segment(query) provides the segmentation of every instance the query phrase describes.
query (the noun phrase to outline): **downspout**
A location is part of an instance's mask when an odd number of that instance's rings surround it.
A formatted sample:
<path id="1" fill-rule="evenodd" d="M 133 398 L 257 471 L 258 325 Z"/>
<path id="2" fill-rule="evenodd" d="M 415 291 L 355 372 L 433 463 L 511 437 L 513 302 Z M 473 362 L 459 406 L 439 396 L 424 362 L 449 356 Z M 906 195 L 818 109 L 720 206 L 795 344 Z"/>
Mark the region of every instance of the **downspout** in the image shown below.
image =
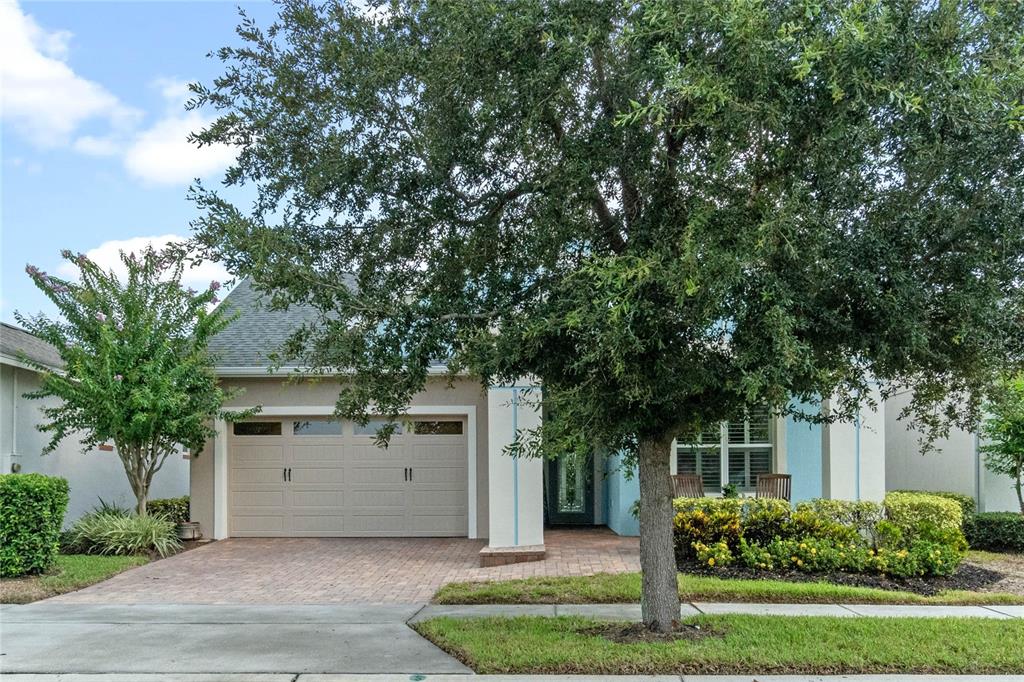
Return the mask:
<path id="1" fill-rule="evenodd" d="M 519 457 L 515 456 L 513 459 L 513 532 L 514 547 L 519 545 L 519 469 L 518 465 Z M 518 431 L 518 389 L 513 387 L 512 394 L 513 418 L 512 417 L 513 437 L 513 442 L 516 442 Z"/>

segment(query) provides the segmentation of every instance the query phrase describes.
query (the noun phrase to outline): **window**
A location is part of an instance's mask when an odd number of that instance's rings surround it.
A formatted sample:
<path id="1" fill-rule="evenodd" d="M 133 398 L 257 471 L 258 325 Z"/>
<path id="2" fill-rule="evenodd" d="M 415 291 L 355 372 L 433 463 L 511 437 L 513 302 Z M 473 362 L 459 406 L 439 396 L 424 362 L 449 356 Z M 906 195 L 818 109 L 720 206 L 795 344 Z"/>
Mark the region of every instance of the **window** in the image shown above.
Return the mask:
<path id="1" fill-rule="evenodd" d="M 314 420 L 293 421 L 293 434 L 299 436 L 331 436 L 343 434 L 342 422 L 334 420 L 322 419 L 312 419 Z"/>
<path id="2" fill-rule="evenodd" d="M 461 435 L 463 432 L 463 422 L 454 420 L 440 420 L 436 421 L 413 421 L 413 432 L 418 435 Z"/>
<path id="3" fill-rule="evenodd" d="M 751 409 L 743 418 L 735 419 L 707 428 L 695 438 L 691 436 L 679 437 L 676 450 L 677 472 L 681 474 L 700 474 L 706 490 L 717 492 L 721 490 L 724 473 L 728 482 L 743 490 L 755 490 L 757 475 L 771 472 L 773 459 L 772 418 L 768 409 L 762 406 Z"/>
<path id="4" fill-rule="evenodd" d="M 282 423 L 279 421 L 255 421 L 251 422 L 237 422 L 233 424 L 233 431 L 234 435 L 245 436 L 280 436 L 282 433 Z"/>
<path id="5" fill-rule="evenodd" d="M 355 424 L 354 431 L 355 435 L 360 436 L 375 436 L 388 422 L 383 419 L 371 419 L 364 425 Z M 404 432 L 401 423 L 395 423 L 393 435 L 400 435 Z"/>

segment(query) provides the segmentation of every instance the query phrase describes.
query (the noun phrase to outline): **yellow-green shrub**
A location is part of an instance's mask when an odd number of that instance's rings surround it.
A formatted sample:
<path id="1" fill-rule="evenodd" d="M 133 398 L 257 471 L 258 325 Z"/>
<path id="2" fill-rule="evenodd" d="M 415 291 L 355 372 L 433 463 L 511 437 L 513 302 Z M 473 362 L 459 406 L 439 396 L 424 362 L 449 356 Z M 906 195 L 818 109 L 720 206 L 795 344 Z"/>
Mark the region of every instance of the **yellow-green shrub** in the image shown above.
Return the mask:
<path id="1" fill-rule="evenodd" d="M 920 529 L 930 524 L 939 529 L 957 531 L 963 527 L 963 515 L 961 505 L 955 500 L 925 493 L 903 492 L 890 492 L 885 496 L 884 505 L 887 518 L 899 528 L 908 542 L 912 542 L 920 533 Z"/>

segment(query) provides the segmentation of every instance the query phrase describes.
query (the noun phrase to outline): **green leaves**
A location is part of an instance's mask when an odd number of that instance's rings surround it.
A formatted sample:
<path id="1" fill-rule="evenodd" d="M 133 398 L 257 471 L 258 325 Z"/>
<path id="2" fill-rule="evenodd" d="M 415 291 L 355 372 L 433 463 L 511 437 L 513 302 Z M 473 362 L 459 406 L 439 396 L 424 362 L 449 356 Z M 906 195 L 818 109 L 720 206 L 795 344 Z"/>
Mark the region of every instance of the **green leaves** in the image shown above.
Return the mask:
<path id="1" fill-rule="evenodd" d="M 198 452 L 214 434 L 209 422 L 220 413 L 231 393 L 219 387 L 207 349 L 208 340 L 231 321 L 215 305 L 221 284 L 214 281 L 202 293 L 184 289 L 181 284 L 185 256 L 174 249 L 160 252 L 148 249 L 140 254 L 120 254 L 126 273 L 123 281 L 80 254 L 62 253 L 79 270 L 76 280 L 64 280 L 29 266 L 27 273 L 59 310 L 60 318 L 17 318 L 30 331 L 55 347 L 64 364 L 58 371 L 27 361 L 41 371 L 41 389 L 26 396 L 35 399 L 55 396 L 59 401 L 41 410 L 47 420 L 38 428 L 51 434 L 48 451 L 68 436 L 78 436 L 85 451 L 109 441 L 116 445 L 134 491 L 142 500 L 153 476 L 169 455 L 182 447 Z"/>
<path id="2" fill-rule="evenodd" d="M 351 372 L 337 404 L 343 415 L 398 414 L 424 384 L 429 363 L 443 359 L 492 383 L 532 375 L 543 383 L 547 418 L 533 454 L 573 452 L 594 443 L 633 452 L 639 438 L 670 438 L 688 425 L 717 421 L 754 402 L 810 419 L 849 419 L 877 383 L 885 397 L 911 383 L 916 388 L 909 416 L 933 434 L 978 418 L 981 395 L 999 370 L 1024 358 L 1024 304 L 1020 288 L 1024 249 L 1024 151 L 1017 121 L 1024 81 L 1024 8 L 1018 3 L 827 1 L 785 3 L 651 0 L 633 3 L 526 0 L 497 4 L 395 2 L 386 18 L 371 19 L 344 4 L 289 1 L 272 36 L 250 28 L 245 48 L 223 50 L 226 76 L 198 92 L 196 102 L 221 116 L 197 141 L 237 143 L 243 151 L 226 180 L 255 187 L 259 197 L 251 211 L 236 207 L 216 192 L 198 186 L 197 244 L 274 295 L 279 303 L 310 302 L 322 315 L 287 347 L 301 364 Z M 827 418 L 816 409 L 822 396 L 834 398 Z"/>

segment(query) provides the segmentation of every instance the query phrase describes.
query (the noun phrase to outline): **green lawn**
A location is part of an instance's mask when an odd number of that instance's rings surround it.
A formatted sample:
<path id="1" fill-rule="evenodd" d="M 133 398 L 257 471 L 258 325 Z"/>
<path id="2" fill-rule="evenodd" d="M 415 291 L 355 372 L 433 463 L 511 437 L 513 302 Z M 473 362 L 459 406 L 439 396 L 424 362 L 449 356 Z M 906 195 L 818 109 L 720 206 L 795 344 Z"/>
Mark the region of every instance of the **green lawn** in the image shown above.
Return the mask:
<path id="1" fill-rule="evenodd" d="M 598 625 L 596 621 L 571 617 L 536 617 L 465 619 L 443 617 L 416 624 L 417 631 L 479 673 L 631 674 L 730 673 L 817 673 L 858 674 L 895 672 L 908 673 L 1024 673 L 1024 622 L 962 618 L 851 618 L 743 616 L 729 615 L 686 619 L 725 636 L 688 641 L 619 644 L 579 630 Z"/>
<path id="2" fill-rule="evenodd" d="M 48 573 L 35 576 L 0 580 L 0 603 L 22 604 L 73 591 L 104 580 L 125 570 L 148 563 L 149 558 L 141 556 L 58 555 L 54 568 Z"/>
<path id="3" fill-rule="evenodd" d="M 950 591 L 927 597 L 912 593 L 868 588 L 841 586 L 823 582 L 797 583 L 774 580 L 739 580 L 679 574 L 679 588 L 682 601 L 826 603 L 980 604 L 1024 603 L 1024 596 L 1009 594 Z M 640 599 L 640 575 L 636 573 L 624 574 L 600 574 L 584 577 L 532 578 L 495 582 L 462 582 L 446 584 L 435 595 L 434 602 L 444 604 L 532 604 L 563 603 L 638 603 Z"/>

